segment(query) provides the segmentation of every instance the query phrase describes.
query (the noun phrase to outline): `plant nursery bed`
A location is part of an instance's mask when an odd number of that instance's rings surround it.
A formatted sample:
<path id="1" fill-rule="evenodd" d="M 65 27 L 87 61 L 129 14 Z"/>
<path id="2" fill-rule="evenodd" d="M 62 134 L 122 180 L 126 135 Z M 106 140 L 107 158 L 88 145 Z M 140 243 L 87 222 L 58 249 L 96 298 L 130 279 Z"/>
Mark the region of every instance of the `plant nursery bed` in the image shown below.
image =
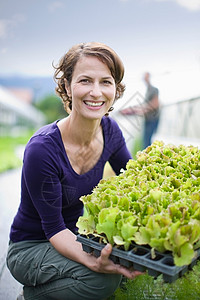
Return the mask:
<path id="1" fill-rule="evenodd" d="M 171 283 L 176 280 L 180 277 L 186 272 L 192 269 L 195 264 L 200 257 L 200 249 L 196 250 L 197 254 L 196 257 L 192 260 L 191 264 L 179 267 L 174 265 L 173 255 L 169 252 L 161 253 L 155 250 L 155 257 L 153 260 L 151 253 L 151 248 L 148 246 L 143 246 L 132 243 L 130 250 L 126 251 L 119 248 L 113 247 L 110 258 L 113 262 L 119 264 L 128 268 L 132 267 L 136 270 L 143 272 L 147 271 L 150 276 L 156 277 L 161 274 L 163 275 L 163 281 Z M 84 251 L 88 253 L 93 253 L 96 257 L 100 256 L 101 250 L 105 247 L 104 243 L 99 242 L 99 238 L 91 235 L 87 236 L 78 234 L 77 239 L 82 245 Z"/>

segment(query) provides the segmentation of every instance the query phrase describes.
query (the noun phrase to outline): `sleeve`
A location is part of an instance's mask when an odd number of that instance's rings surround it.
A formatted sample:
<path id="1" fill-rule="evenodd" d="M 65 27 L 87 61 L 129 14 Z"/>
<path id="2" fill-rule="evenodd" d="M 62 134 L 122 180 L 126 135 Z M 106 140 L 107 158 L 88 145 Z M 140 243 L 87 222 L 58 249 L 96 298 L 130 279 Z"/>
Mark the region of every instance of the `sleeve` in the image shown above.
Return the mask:
<path id="1" fill-rule="evenodd" d="M 111 130 L 112 134 L 109 136 L 111 137 L 109 140 L 109 148 L 112 149 L 111 155 L 109 159 L 109 162 L 112 168 L 117 175 L 119 175 L 121 170 L 122 169 L 126 169 L 126 165 L 128 161 L 132 158 L 131 154 L 126 145 L 126 143 L 123 135 L 121 130 L 118 125 L 113 119 L 111 122 L 112 125 Z"/>
<path id="2" fill-rule="evenodd" d="M 150 102 L 156 95 L 156 98 L 159 94 L 159 92 L 158 88 L 154 87 L 152 87 L 149 98 Z"/>
<path id="3" fill-rule="evenodd" d="M 30 196 L 32 203 L 40 217 L 41 221 L 42 227 L 47 238 L 48 239 L 55 234 L 62 230 L 66 228 L 62 215 L 62 190 L 59 175 L 58 160 L 54 145 L 49 137 L 35 137 L 29 143 L 25 151 L 23 169 L 23 174 L 25 182 L 26 187 Z"/>

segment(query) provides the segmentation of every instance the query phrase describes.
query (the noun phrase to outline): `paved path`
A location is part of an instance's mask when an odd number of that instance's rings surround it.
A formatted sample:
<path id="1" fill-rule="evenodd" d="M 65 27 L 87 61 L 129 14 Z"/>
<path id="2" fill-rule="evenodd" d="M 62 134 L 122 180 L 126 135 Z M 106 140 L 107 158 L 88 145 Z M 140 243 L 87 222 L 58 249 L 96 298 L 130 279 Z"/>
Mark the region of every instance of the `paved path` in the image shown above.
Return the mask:
<path id="1" fill-rule="evenodd" d="M 13 278 L 6 266 L 5 260 L 9 238 L 9 234 L 10 226 L 17 210 L 19 204 L 20 198 L 20 185 L 21 169 L 16 169 L 18 170 L 13 170 L 0 174 L 0 300 L 16 300 L 17 296 L 20 292 L 22 290 L 22 286 Z"/>

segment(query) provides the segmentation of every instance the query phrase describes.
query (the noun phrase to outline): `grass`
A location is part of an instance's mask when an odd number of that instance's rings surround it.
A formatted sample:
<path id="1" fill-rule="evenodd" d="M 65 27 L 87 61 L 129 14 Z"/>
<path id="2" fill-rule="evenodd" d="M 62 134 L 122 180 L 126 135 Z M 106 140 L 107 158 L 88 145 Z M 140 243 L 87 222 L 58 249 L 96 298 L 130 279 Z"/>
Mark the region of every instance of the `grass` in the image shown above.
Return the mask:
<path id="1" fill-rule="evenodd" d="M 198 261 L 191 271 L 185 273 L 183 277 L 181 277 L 172 283 L 165 283 L 161 275 L 156 279 L 146 274 L 137 277 L 133 280 L 123 280 L 119 288 L 116 290 L 114 295 L 107 300 L 111 300 L 165 300 L 190 300 L 188 299 L 196 300 L 200 299 L 200 261 Z"/>
<path id="2" fill-rule="evenodd" d="M 33 132 L 29 131 L 25 135 L 21 136 L 14 137 L 8 136 L 4 137 L 0 137 L 0 173 L 5 172 L 5 171 L 19 167 L 22 165 L 22 161 L 20 157 L 17 155 L 16 151 L 18 146 L 24 145 L 27 143 Z"/>

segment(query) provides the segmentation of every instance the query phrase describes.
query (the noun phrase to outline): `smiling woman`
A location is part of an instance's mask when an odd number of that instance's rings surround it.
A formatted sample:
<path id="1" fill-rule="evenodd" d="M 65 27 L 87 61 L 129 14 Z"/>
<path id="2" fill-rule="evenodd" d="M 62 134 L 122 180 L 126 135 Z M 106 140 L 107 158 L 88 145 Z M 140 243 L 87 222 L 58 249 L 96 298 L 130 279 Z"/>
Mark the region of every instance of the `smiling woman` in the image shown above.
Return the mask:
<path id="1" fill-rule="evenodd" d="M 90 57 L 99 59 L 110 71 L 109 78 L 111 77 L 115 81 L 116 87 L 116 91 L 115 100 L 119 99 L 122 95 L 125 89 L 125 86 L 122 81 L 124 74 L 124 67 L 122 62 L 118 55 L 111 48 L 106 45 L 99 43 L 82 43 L 72 47 L 61 59 L 58 66 L 56 68 L 55 77 L 54 77 L 57 82 L 58 86 L 56 89 L 56 91 L 63 101 L 66 109 L 69 107 L 70 111 L 72 108 L 71 99 L 67 93 L 65 88 L 65 84 L 66 80 L 70 86 L 72 79 L 72 74 L 74 70 L 76 64 L 80 59 L 82 57 Z M 83 81 L 89 82 L 89 78 L 83 78 Z M 104 79 L 104 83 L 109 82 L 105 77 Z"/>
<path id="2" fill-rule="evenodd" d="M 91 113 L 90 115 L 92 119 L 101 117 L 107 113 L 114 102 L 116 90 L 116 85 L 114 79 L 111 74 L 109 69 L 106 64 L 102 63 L 97 57 L 81 57 L 79 60 L 78 66 L 76 65 L 74 69 L 73 75 L 70 85 L 65 78 L 65 87 L 68 97 L 73 100 L 72 105 L 71 118 L 72 116 L 75 118 L 74 114 L 78 113 L 79 115 L 84 112 L 89 116 L 90 111 Z M 96 114 L 93 113 L 96 112 Z"/>
<path id="3" fill-rule="evenodd" d="M 63 56 L 55 70 L 55 78 L 58 84 L 56 91 L 63 101 L 65 108 L 70 113 L 67 117 L 56 121 L 39 129 L 30 140 L 25 149 L 22 173 L 22 189 L 20 207 L 11 226 L 10 241 L 7 258 L 7 264 L 13 276 L 24 285 L 24 299 L 41 299 L 75 300 L 104 299 L 110 296 L 118 286 L 123 275 L 131 279 L 141 273 L 113 263 L 109 258 L 112 248 L 109 244 L 103 249 L 99 258 L 84 252 L 81 245 L 76 239 L 77 225 L 78 218 L 83 214 L 83 203 L 79 200 L 81 196 L 89 194 L 102 178 L 106 162 L 109 162 L 116 175 L 120 174 L 121 168 L 125 169 L 131 155 L 126 146 L 124 138 L 118 124 L 107 115 L 114 102 L 123 95 L 125 86 L 122 82 L 124 71 L 123 65 L 117 54 L 106 45 L 98 43 L 88 43 L 74 46 Z"/>

